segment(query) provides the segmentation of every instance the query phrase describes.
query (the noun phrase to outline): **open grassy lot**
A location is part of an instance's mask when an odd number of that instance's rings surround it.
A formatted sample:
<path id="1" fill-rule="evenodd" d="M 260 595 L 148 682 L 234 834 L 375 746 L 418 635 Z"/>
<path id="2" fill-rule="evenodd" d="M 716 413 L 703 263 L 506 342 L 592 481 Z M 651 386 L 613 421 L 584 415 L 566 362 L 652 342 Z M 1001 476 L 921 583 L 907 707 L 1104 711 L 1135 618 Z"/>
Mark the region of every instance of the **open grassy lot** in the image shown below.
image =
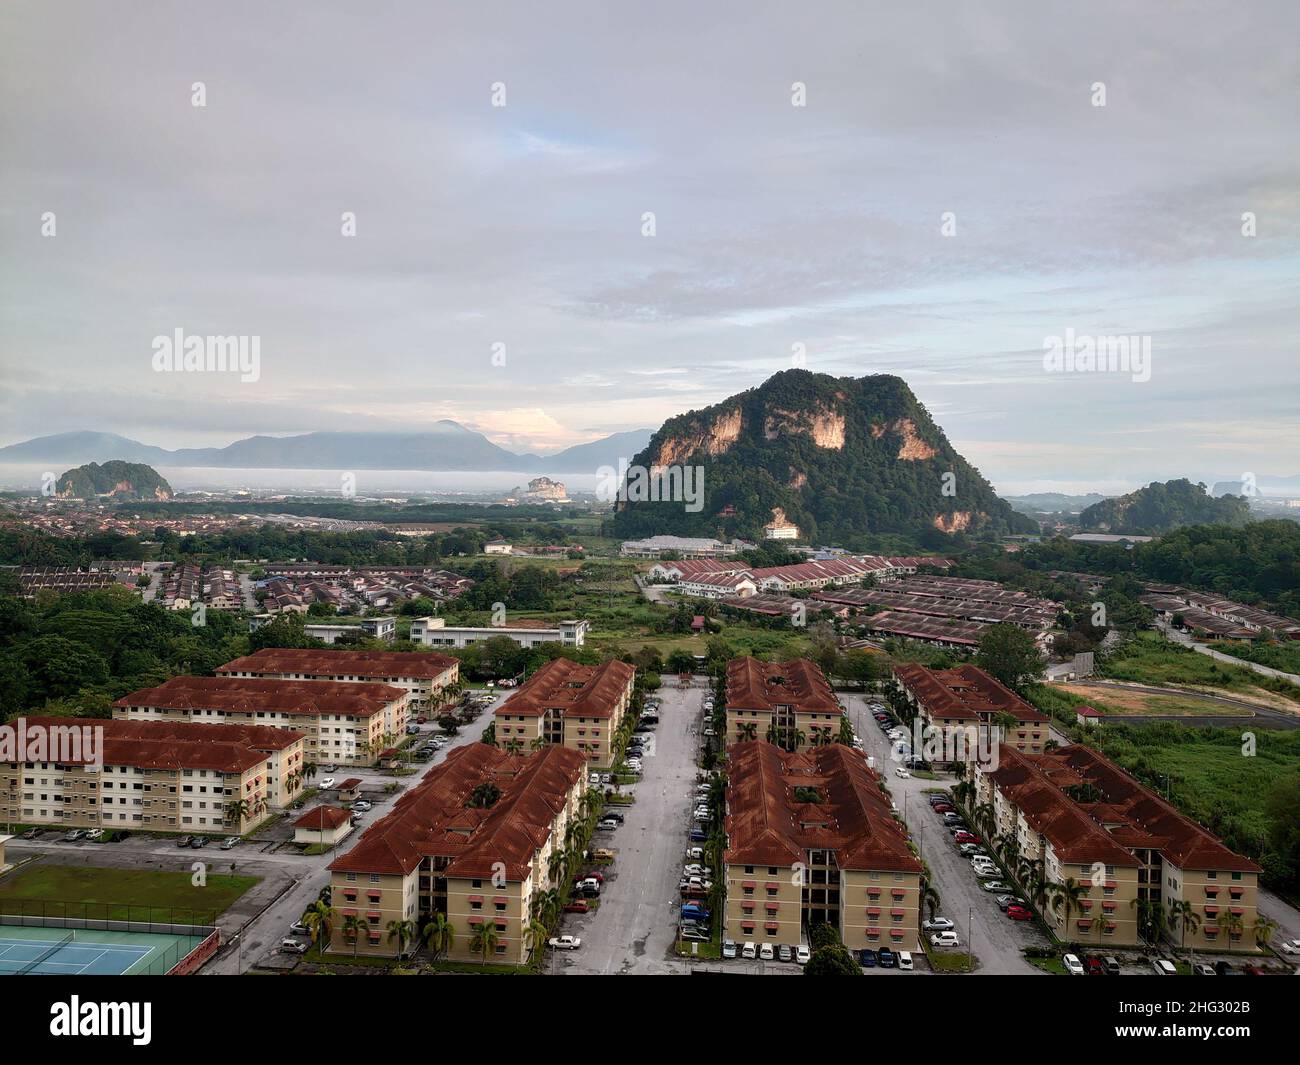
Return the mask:
<path id="1" fill-rule="evenodd" d="M 1198 697 L 1193 694 L 1182 696 L 1154 695 L 1138 691 L 1128 692 L 1112 688 L 1101 689 L 1075 684 L 1054 684 L 1052 688 L 1070 694 L 1081 704 L 1089 705 L 1101 710 L 1097 702 L 1099 696 L 1106 701 L 1103 712 L 1111 716 L 1140 715 L 1179 717 L 1217 716 L 1250 712 Z"/>
<path id="2" fill-rule="evenodd" d="M 1099 676 L 1155 686 L 1174 686 L 1212 689 L 1249 697 L 1269 692 L 1300 703 L 1300 686 L 1278 679 L 1264 677 L 1243 666 L 1230 665 L 1169 642 L 1157 632 L 1138 632 L 1114 651 L 1098 658 Z M 1276 705 L 1275 700 L 1266 696 L 1271 704 Z"/>
<path id="3" fill-rule="evenodd" d="M 1300 675 L 1300 643 L 1294 642 L 1283 644 L 1251 644 L 1238 641 L 1226 640 L 1222 641 L 1212 641 L 1207 645 L 1220 652 L 1241 659 L 1282 671 Z"/>
<path id="4" fill-rule="evenodd" d="M 146 907 L 190 910 L 207 914 L 223 912 L 260 880 L 255 877 L 208 874 L 204 887 L 194 886 L 190 872 L 69 866 L 38 862 L 24 868 L 0 881 L 0 909 L 9 912 L 34 912 L 33 903 L 44 902 L 47 914 L 54 915 L 56 903 L 68 904 L 68 916 L 79 916 L 81 906 L 89 904 L 93 916 L 114 920 L 125 920 L 130 906 L 132 916 L 138 916 L 137 908 Z"/>

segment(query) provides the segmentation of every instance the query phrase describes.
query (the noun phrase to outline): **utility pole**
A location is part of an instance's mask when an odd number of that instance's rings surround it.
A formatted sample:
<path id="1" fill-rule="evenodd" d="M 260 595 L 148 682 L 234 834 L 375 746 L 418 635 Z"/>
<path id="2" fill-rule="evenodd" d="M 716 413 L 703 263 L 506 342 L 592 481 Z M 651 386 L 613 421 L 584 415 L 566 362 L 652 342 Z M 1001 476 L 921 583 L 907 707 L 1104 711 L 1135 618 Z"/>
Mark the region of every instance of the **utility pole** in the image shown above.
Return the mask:
<path id="1" fill-rule="evenodd" d="M 968 963 L 967 972 L 973 971 L 973 948 L 972 935 L 973 913 L 973 907 L 968 909 L 968 932 L 967 941 Z"/>

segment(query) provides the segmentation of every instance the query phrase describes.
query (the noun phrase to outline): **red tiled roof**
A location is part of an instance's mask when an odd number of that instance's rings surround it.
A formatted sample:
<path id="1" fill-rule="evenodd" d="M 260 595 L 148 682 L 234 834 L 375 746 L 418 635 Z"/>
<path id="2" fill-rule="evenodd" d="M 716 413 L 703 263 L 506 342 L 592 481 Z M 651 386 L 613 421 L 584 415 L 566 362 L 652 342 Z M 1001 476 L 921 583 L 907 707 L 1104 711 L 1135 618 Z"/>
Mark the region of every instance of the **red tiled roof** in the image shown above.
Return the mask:
<path id="1" fill-rule="evenodd" d="M 541 667 L 503 703 L 495 709 L 494 716 L 512 715 L 541 716 L 548 710 L 557 710 L 567 715 L 601 718 L 611 717 L 615 705 L 635 678 L 635 668 L 629 664 L 613 659 L 594 667 L 586 666 L 559 657 Z"/>
<path id="2" fill-rule="evenodd" d="M 382 712 L 388 705 L 405 697 L 407 691 L 397 686 L 367 682 L 302 681 L 225 676 L 211 677 L 179 676 L 153 688 L 138 690 L 116 701 L 113 706 L 173 709 L 217 709 L 230 713 L 277 713 L 311 715 L 325 714 L 364 718 Z"/>
<path id="3" fill-rule="evenodd" d="M 815 664 L 805 659 L 796 659 L 781 663 L 765 663 L 751 657 L 732 659 L 727 665 L 725 705 L 727 709 L 753 709 L 770 711 L 777 705 L 790 705 L 803 712 L 842 713 L 833 692 L 821 671 Z"/>
<path id="4" fill-rule="evenodd" d="M 358 676 L 386 678 L 396 677 L 436 680 L 450 669 L 458 668 L 459 662 L 455 658 L 431 652 L 397 652 L 379 651 L 265 648 L 253 654 L 236 659 L 217 668 L 217 674 L 238 673 L 292 673 L 325 677 Z"/>
<path id="5" fill-rule="evenodd" d="M 268 750 L 284 750 L 303 738 L 305 733 L 271 727 L 236 724 L 206 724 L 166 721 L 131 721 L 97 718 L 45 717 L 24 716 L 23 720 L 29 737 L 34 728 L 52 729 L 93 729 L 101 739 L 103 753 L 99 759 L 92 757 L 96 752 L 83 749 L 81 757 L 66 757 L 70 752 L 64 748 L 57 760 L 62 764 L 89 764 L 98 760 L 101 764 L 165 770 L 203 769 L 224 773 L 242 773 L 265 762 Z"/>
<path id="6" fill-rule="evenodd" d="M 878 775 L 868 767 L 864 755 L 844 745 L 835 744 L 792 755 L 765 741 L 742 741 L 728 747 L 727 840 L 726 863 L 734 865 L 776 866 L 788 869 L 795 863 L 805 861 L 808 849 L 834 849 L 840 869 L 921 872 L 923 866 L 911 851 L 901 826 L 893 819 L 888 799 L 880 789 Z M 795 799 L 795 788 L 816 788 L 821 802 L 803 804 Z"/>
<path id="7" fill-rule="evenodd" d="M 1009 713 L 1021 722 L 1047 722 L 1048 718 L 978 667 L 968 664 L 945 670 L 932 670 L 915 663 L 895 665 L 893 672 L 895 676 L 932 718 L 964 720 L 990 720 L 999 713 Z"/>
<path id="8" fill-rule="evenodd" d="M 404 875 L 413 871 L 426 856 L 449 859 L 443 874 L 454 877 L 489 878 L 502 868 L 507 879 L 520 880 L 528 874 L 534 855 L 545 841 L 572 788 L 585 778 L 588 763 L 583 753 L 554 744 L 528 755 L 511 755 L 495 747 L 476 742 L 452 750 L 445 761 L 428 772 L 420 783 L 399 798 L 390 813 L 370 827 L 353 848 L 330 864 L 331 871 Z M 466 806 L 476 785 L 491 781 L 502 791 L 498 801 L 486 810 Z"/>
<path id="9" fill-rule="evenodd" d="M 294 827 L 322 831 L 335 829 L 350 821 L 352 815 L 350 811 L 339 807 L 327 806 L 320 806 L 309 811 L 294 821 Z"/>

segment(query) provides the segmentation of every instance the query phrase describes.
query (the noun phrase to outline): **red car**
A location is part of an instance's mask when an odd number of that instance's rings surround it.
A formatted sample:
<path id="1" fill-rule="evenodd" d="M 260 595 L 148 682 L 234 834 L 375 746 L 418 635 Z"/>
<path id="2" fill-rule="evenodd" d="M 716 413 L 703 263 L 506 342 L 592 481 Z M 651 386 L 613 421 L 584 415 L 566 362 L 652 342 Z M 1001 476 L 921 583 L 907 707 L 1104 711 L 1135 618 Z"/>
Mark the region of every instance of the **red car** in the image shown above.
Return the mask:
<path id="1" fill-rule="evenodd" d="M 593 879 L 603 886 L 605 879 L 603 875 L 598 871 L 589 871 L 584 873 L 575 879 L 579 882 L 584 879 Z"/>
<path id="2" fill-rule="evenodd" d="M 428 719 L 426 715 L 420 715 L 415 718 L 417 724 L 423 725 L 427 723 Z"/>
<path id="3" fill-rule="evenodd" d="M 1101 958 L 1097 956 L 1090 955 L 1085 957 L 1084 962 L 1087 975 L 1106 975 L 1104 967 Z"/>
<path id="4" fill-rule="evenodd" d="M 584 914 L 590 912 L 590 907 L 588 903 L 585 899 L 578 899 L 571 902 L 564 907 L 565 912 Z"/>
<path id="5" fill-rule="evenodd" d="M 1007 908 L 1006 912 L 1007 916 L 1016 921 L 1027 921 L 1032 920 L 1033 915 L 1031 911 L 1025 907 L 1013 904 Z"/>
<path id="6" fill-rule="evenodd" d="M 976 835 L 964 830 L 954 833 L 954 842 L 958 844 L 970 843 L 973 844 L 981 844 L 981 839 Z"/>
<path id="7" fill-rule="evenodd" d="M 932 808 L 935 812 L 941 814 L 954 811 L 954 808 L 950 804 L 944 803 L 935 804 Z"/>

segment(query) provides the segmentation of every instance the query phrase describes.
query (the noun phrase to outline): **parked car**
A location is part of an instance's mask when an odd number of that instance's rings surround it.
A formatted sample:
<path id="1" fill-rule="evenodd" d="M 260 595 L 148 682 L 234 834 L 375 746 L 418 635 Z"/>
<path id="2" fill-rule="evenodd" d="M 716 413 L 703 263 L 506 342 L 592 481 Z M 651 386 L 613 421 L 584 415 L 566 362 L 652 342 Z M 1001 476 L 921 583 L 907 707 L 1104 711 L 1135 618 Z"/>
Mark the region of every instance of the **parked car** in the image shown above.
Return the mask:
<path id="1" fill-rule="evenodd" d="M 32 828 L 25 831 L 21 834 L 20 838 L 24 840 L 33 840 L 38 838 L 41 834 L 41 830 L 36 828 Z"/>
<path id="2" fill-rule="evenodd" d="M 323 773 L 329 774 L 337 771 L 337 765 L 332 763 L 319 766 L 319 770 Z"/>
<path id="3" fill-rule="evenodd" d="M 1159 975 L 1177 975 L 1177 969 L 1173 962 L 1164 958 L 1152 959 L 1152 968 L 1155 973 Z"/>
<path id="4" fill-rule="evenodd" d="M 899 765 L 895 770 L 895 775 L 900 778 L 910 778 L 910 772 L 905 768 Z"/>
<path id="5" fill-rule="evenodd" d="M 1103 958 L 1103 965 L 1108 975 L 1120 975 L 1121 969 L 1118 959 L 1112 956 L 1107 956 Z"/>
<path id="6" fill-rule="evenodd" d="M 601 774 L 597 773 L 590 773 L 588 780 L 590 786 L 599 786 L 602 782 Z"/>
<path id="7" fill-rule="evenodd" d="M 999 893 L 1007 892 L 1011 890 L 1011 885 L 1005 883 L 997 880 L 991 880 L 981 884 L 981 888 L 986 892 Z"/>
<path id="8" fill-rule="evenodd" d="M 178 838 L 175 845 L 178 848 L 187 848 L 190 846 L 191 838 L 189 835 L 183 835 Z"/>
<path id="9" fill-rule="evenodd" d="M 591 859 L 598 861 L 612 861 L 615 857 L 615 852 L 607 848 L 596 848 L 591 851 Z"/>
<path id="10" fill-rule="evenodd" d="M 1071 975 L 1085 975 L 1085 970 L 1083 964 L 1077 956 L 1073 954 L 1068 953 L 1063 956 L 1062 961 L 1067 973 Z"/>
<path id="11" fill-rule="evenodd" d="M 591 870 L 581 874 L 578 880 L 589 879 L 595 880 L 599 884 L 603 886 L 605 882 L 605 878 L 602 873 L 596 870 Z"/>
<path id="12" fill-rule="evenodd" d="M 238 836 L 229 836 L 221 843 L 221 849 L 226 850 L 231 850 L 241 842 L 241 838 Z"/>
<path id="13" fill-rule="evenodd" d="M 104 835 L 103 830 L 98 828 L 86 830 L 84 838 L 88 841 L 99 841 Z"/>
<path id="14" fill-rule="evenodd" d="M 777 948 L 777 957 L 781 962 L 790 963 L 794 961 L 794 952 L 792 947 L 787 944 L 780 944 Z"/>
<path id="15" fill-rule="evenodd" d="M 951 931 L 933 933 L 930 937 L 931 945 L 935 947 L 955 947 L 959 945 L 959 939 L 956 933 Z"/>
<path id="16" fill-rule="evenodd" d="M 766 942 L 760 945 L 759 954 L 759 959 L 765 961 L 771 961 L 775 960 L 775 950 L 773 944 Z"/>
<path id="17" fill-rule="evenodd" d="M 64 833 L 63 840 L 66 842 L 77 842 L 83 839 L 85 835 L 84 830 L 74 829 Z"/>
<path id="18" fill-rule="evenodd" d="M 1024 900 L 1012 894 L 997 895 L 996 901 L 1000 909 L 1004 911 L 1011 905 L 1025 905 Z"/>
<path id="19" fill-rule="evenodd" d="M 897 958 L 894 952 L 889 947 L 881 947 L 877 955 L 880 969 L 891 969 L 896 967 L 897 963 Z"/>
<path id="20" fill-rule="evenodd" d="M 364 812 L 373 809 L 373 804 L 365 800 L 358 799 L 351 806 L 351 810 L 358 811 Z"/>
<path id="21" fill-rule="evenodd" d="M 194 849 L 200 849 L 205 847 L 208 845 L 209 841 L 208 837 L 199 835 L 191 838 L 190 847 Z"/>
<path id="22" fill-rule="evenodd" d="M 685 856 L 689 859 L 702 859 L 704 856 L 704 850 L 700 847 L 688 847 L 685 852 Z"/>
<path id="23" fill-rule="evenodd" d="M 708 839 L 707 834 L 703 829 L 696 827 L 691 830 L 689 836 L 690 842 L 704 842 Z"/>
<path id="24" fill-rule="evenodd" d="M 293 923 L 290 927 L 289 932 L 291 936 L 297 936 L 310 937 L 311 932 L 307 925 L 300 921 Z"/>
<path id="25" fill-rule="evenodd" d="M 585 898 L 579 898 L 571 901 L 564 907 L 564 912 L 583 914 L 590 912 L 591 906 Z"/>
<path id="26" fill-rule="evenodd" d="M 1300 939 L 1292 939 L 1281 943 L 1278 948 L 1280 952 L 1285 954 L 1300 955 Z"/>
<path id="27" fill-rule="evenodd" d="M 599 830 L 611 831 L 620 827 L 620 822 L 611 818 L 602 818 L 595 827 Z"/>
<path id="28" fill-rule="evenodd" d="M 679 934 L 681 939 L 685 941 L 706 942 L 710 941 L 711 937 L 711 931 L 706 927 L 690 924 L 684 924 L 681 928 Z"/>
<path id="29" fill-rule="evenodd" d="M 911 952 L 907 951 L 899 951 L 897 955 L 897 966 L 900 971 L 914 971 L 913 958 Z"/>
<path id="30" fill-rule="evenodd" d="M 1084 964 L 1087 975 L 1105 975 L 1105 971 L 1104 966 L 1100 957 L 1095 955 L 1087 955 L 1084 959 Z"/>
<path id="31" fill-rule="evenodd" d="M 1023 906 L 1014 904 L 1007 907 L 1006 912 L 1007 916 L 1012 919 L 1018 921 L 1027 921 L 1032 920 L 1033 916 L 1032 911 Z"/>
<path id="32" fill-rule="evenodd" d="M 331 776 L 326 776 L 320 780 L 319 785 L 320 788 L 325 789 L 333 788 L 335 785 L 335 778 Z"/>
<path id="33" fill-rule="evenodd" d="M 959 844 L 958 851 L 962 856 L 971 857 L 978 855 L 983 856 L 987 856 L 987 851 L 979 844 L 971 842 Z"/>
<path id="34" fill-rule="evenodd" d="M 811 953 L 807 945 L 801 943 L 795 947 L 795 960 L 798 965 L 802 966 L 807 964 L 811 957 Z"/>
<path id="35" fill-rule="evenodd" d="M 739 950 L 738 945 L 734 940 L 728 939 L 724 939 L 722 946 L 722 957 L 725 959 L 733 959 L 737 957 Z"/>
<path id="36" fill-rule="evenodd" d="M 757 958 L 757 947 L 755 943 L 751 941 L 746 941 L 741 948 L 741 958 L 748 960 L 753 960 Z"/>
<path id="37" fill-rule="evenodd" d="M 922 926 L 924 931 L 929 932 L 935 932 L 950 931 L 954 929 L 954 923 L 949 919 L 945 917 L 937 917 L 932 919 L 924 921 Z"/>
<path id="38" fill-rule="evenodd" d="M 1218 975 L 1213 966 L 1199 961 L 1192 966 L 1193 975 L 1206 976 L 1213 976 Z"/>
<path id="39" fill-rule="evenodd" d="M 590 897 L 598 896 L 601 888 L 600 883 L 593 878 L 585 878 L 577 881 L 574 886 L 576 890 Z"/>
<path id="40" fill-rule="evenodd" d="M 581 942 L 581 938 L 566 934 L 561 936 L 553 937 L 548 940 L 548 945 L 554 949 L 559 950 L 575 950 L 580 948 Z"/>
<path id="41" fill-rule="evenodd" d="M 864 968 L 874 968 L 877 964 L 877 955 L 875 950 L 870 948 L 863 948 L 858 953 L 859 964 Z"/>
<path id="42" fill-rule="evenodd" d="M 982 841 L 979 836 L 965 829 L 959 829 L 954 835 L 954 841 L 959 844 L 980 844 Z"/>
<path id="43" fill-rule="evenodd" d="M 281 953 L 296 954 L 300 955 L 305 954 L 310 947 L 310 942 L 296 939 L 282 939 L 279 949 Z"/>

